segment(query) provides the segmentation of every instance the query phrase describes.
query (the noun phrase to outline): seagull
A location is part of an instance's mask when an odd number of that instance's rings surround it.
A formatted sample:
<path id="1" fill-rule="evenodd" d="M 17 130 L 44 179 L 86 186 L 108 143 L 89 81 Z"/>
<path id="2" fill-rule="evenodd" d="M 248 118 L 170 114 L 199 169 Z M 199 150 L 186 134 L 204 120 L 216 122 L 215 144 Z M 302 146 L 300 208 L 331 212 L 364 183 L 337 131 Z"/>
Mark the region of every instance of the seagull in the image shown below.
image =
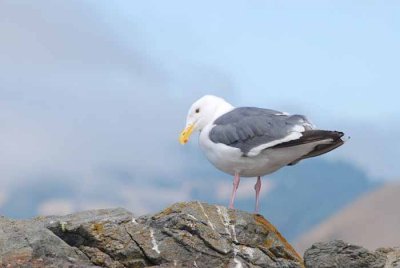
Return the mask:
<path id="1" fill-rule="evenodd" d="M 199 131 L 199 145 L 209 161 L 218 169 L 233 176 L 233 187 L 230 200 L 229 208 L 234 208 L 234 201 L 241 177 L 258 177 L 255 186 L 255 213 L 259 213 L 259 196 L 261 188 L 261 177 L 265 175 L 270 174 L 287 165 L 293 165 L 304 159 L 314 157 L 328 152 L 344 144 L 343 132 L 317 129 L 304 115 L 292 115 L 274 110 L 252 107 L 240 107 L 236 108 L 222 98 L 211 95 L 206 95 L 194 102 L 188 112 L 185 129 L 180 133 L 179 140 L 181 144 L 186 144 L 193 132 Z"/>

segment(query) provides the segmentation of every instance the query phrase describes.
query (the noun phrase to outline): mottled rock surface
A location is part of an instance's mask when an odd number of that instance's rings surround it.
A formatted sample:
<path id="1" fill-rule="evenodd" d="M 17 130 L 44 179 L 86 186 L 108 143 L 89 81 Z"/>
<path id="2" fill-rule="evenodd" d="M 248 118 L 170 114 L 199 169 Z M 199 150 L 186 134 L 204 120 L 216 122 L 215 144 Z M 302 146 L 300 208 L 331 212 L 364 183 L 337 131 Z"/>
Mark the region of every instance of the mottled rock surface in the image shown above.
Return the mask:
<path id="1" fill-rule="evenodd" d="M 328 242 L 322 242 L 313 244 L 304 254 L 304 262 L 306 267 L 315 268 L 357 268 L 361 267 L 382 268 L 400 267 L 400 248 L 380 248 L 373 252 L 369 251 L 361 246 L 353 245 L 340 240 L 336 240 Z"/>
<path id="2" fill-rule="evenodd" d="M 188 203 L 177 203 L 157 214 L 135 218 L 133 214 L 123 209 L 92 210 L 64 216 L 39 217 L 32 220 L 20 221 L 0 217 L 0 267 L 150 267 L 303 267 L 301 258 L 271 224 L 261 216 L 219 206 L 196 202 Z"/>

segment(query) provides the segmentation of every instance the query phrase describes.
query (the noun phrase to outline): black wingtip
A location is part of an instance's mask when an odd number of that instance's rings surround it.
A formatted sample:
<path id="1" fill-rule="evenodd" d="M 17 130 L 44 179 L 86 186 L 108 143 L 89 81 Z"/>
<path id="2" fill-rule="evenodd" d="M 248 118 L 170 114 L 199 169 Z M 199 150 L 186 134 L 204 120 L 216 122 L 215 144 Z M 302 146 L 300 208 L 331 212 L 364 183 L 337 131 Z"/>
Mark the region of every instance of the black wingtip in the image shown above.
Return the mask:
<path id="1" fill-rule="evenodd" d="M 338 131 L 334 131 L 339 137 L 343 137 L 344 136 L 344 132 Z"/>
<path id="2" fill-rule="evenodd" d="M 345 142 L 351 139 L 351 136 L 346 136 L 343 138 L 342 138 L 345 134 L 344 132 L 338 131 L 334 131 L 338 136 L 338 137 L 343 139 L 340 139 L 344 142 Z"/>

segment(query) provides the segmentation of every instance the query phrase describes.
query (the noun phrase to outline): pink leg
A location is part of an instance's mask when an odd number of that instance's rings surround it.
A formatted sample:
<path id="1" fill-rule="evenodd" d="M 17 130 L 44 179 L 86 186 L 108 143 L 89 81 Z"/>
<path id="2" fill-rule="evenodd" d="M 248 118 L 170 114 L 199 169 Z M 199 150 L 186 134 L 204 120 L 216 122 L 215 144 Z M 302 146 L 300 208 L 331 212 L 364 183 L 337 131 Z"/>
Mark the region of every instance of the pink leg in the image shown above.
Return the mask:
<path id="1" fill-rule="evenodd" d="M 257 178 L 257 181 L 254 187 L 254 188 L 256 192 L 256 196 L 255 211 L 256 215 L 259 211 L 259 195 L 261 187 L 261 178 L 259 175 Z"/>
<path id="2" fill-rule="evenodd" d="M 236 194 L 236 192 L 238 188 L 240 181 L 240 177 L 239 173 L 235 173 L 234 179 L 233 182 L 233 186 L 230 202 L 229 208 L 233 209 L 234 207 L 234 202 Z"/>

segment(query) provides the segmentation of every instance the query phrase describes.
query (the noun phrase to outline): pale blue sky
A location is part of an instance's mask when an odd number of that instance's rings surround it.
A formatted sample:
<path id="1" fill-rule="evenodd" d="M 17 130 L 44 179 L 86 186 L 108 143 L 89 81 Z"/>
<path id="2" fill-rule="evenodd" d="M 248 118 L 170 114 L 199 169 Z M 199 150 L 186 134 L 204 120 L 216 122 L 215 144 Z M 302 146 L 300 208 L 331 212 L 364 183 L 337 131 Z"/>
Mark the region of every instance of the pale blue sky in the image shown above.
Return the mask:
<path id="1" fill-rule="evenodd" d="M 243 105 L 297 106 L 308 111 L 319 111 L 314 116 L 343 118 L 365 121 L 376 120 L 394 120 L 400 116 L 400 108 L 398 104 L 400 84 L 399 70 L 400 56 L 400 3 L 396 1 L 289 1 L 202 1 L 197 3 L 185 1 L 117 1 L 110 2 L 88 1 L 99 10 L 99 14 L 119 36 L 126 46 L 138 43 L 137 32 L 141 35 L 140 46 L 152 57 L 171 70 L 174 65 L 182 62 L 186 64 L 197 65 L 217 70 L 231 79 L 237 102 Z M 166 66 L 170 62 L 172 66 Z"/>

